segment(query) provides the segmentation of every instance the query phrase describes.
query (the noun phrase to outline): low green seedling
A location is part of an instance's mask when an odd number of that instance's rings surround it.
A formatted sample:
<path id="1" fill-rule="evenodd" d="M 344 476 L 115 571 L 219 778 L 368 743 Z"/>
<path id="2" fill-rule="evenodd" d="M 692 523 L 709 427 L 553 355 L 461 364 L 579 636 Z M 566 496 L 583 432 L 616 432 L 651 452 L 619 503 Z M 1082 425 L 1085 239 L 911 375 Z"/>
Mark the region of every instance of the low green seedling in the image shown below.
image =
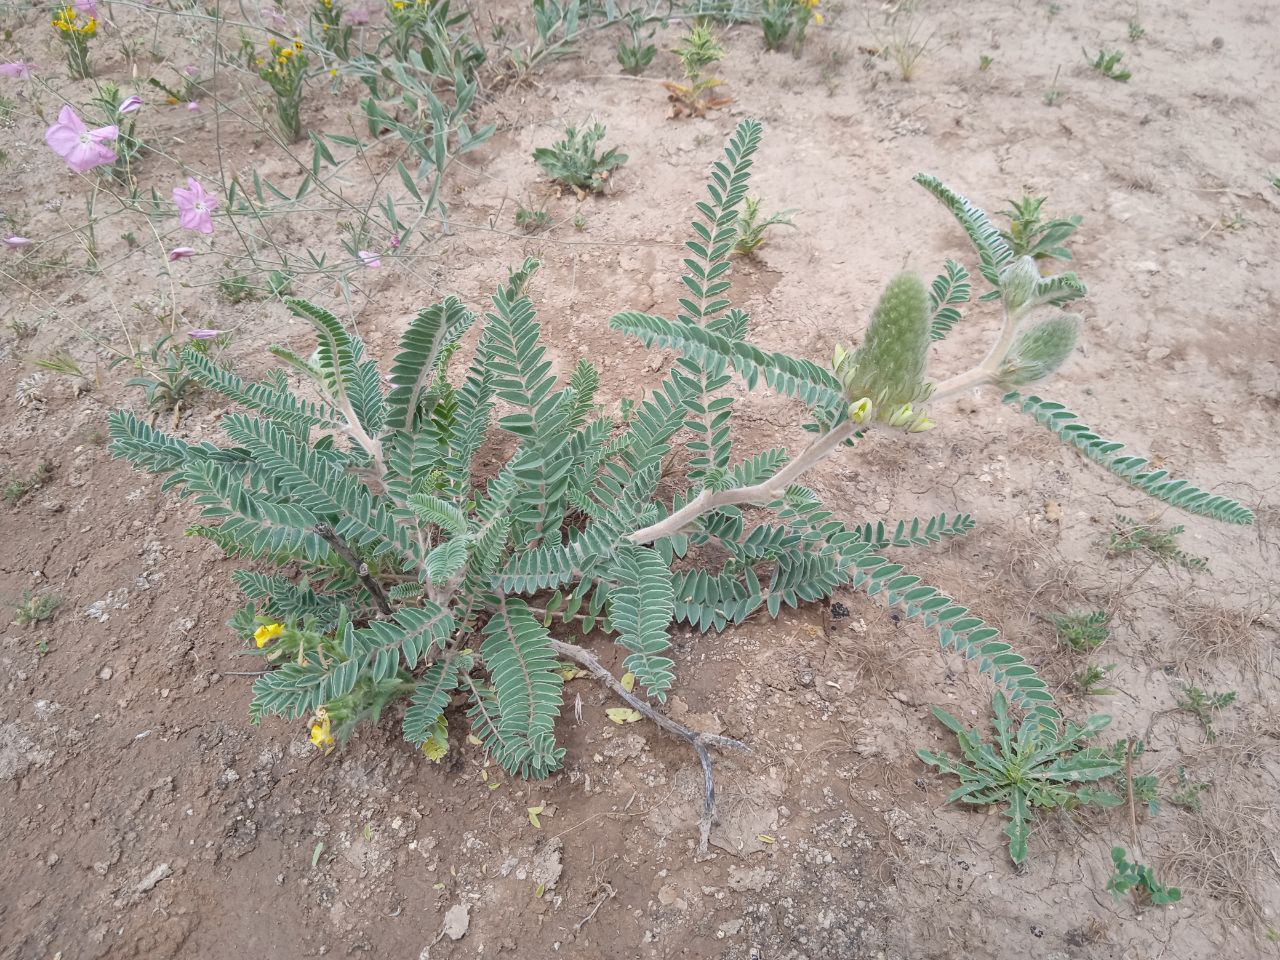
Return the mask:
<path id="1" fill-rule="evenodd" d="M 1178 708 L 1192 714 L 1202 724 L 1207 739 L 1211 742 L 1216 740 L 1217 735 L 1214 725 L 1215 715 L 1233 704 L 1237 698 L 1236 692 L 1232 691 L 1212 693 L 1195 686 L 1186 686 L 1176 702 Z"/>
<path id="2" fill-rule="evenodd" d="M 1108 696 L 1114 694 L 1114 690 L 1103 685 L 1116 665 L 1112 664 L 1100 665 L 1088 664 L 1084 669 L 1073 677 L 1073 683 L 1081 696 Z"/>
<path id="3" fill-rule="evenodd" d="M 1048 619 L 1054 626 L 1059 643 L 1078 653 L 1086 653 L 1095 650 L 1110 638 L 1109 615 L 1105 610 L 1081 612 L 1058 615 L 1050 615 Z"/>
<path id="4" fill-rule="evenodd" d="M 1177 778 L 1176 789 L 1166 797 L 1171 805 L 1199 815 L 1202 811 L 1202 803 L 1200 795 L 1211 787 L 1207 782 L 1192 781 L 1187 777 L 1185 768 L 1180 766 L 1177 771 Z"/>
<path id="5" fill-rule="evenodd" d="M 1153 562 L 1166 567 L 1177 566 L 1190 571 L 1204 571 L 1208 569 L 1208 559 L 1187 554 L 1179 547 L 1177 539 L 1186 529 L 1179 524 L 1165 529 L 1153 524 L 1145 524 L 1122 515 L 1117 515 L 1118 530 L 1111 534 L 1107 549 L 1108 555 L 1113 557 L 1139 553 L 1149 556 Z"/>
<path id="6" fill-rule="evenodd" d="M 1086 60 L 1092 68 L 1106 78 L 1119 82 L 1127 82 L 1132 76 L 1132 72 L 1120 66 L 1124 54 L 1120 51 L 1108 51 L 1103 47 L 1095 57 L 1090 57 L 1087 50 L 1082 50 Z"/>
<path id="7" fill-rule="evenodd" d="M 514 219 L 516 226 L 524 232 L 531 234 L 537 233 L 549 227 L 551 222 L 550 216 L 544 209 L 530 209 L 518 204 Z"/>
<path id="8" fill-rule="evenodd" d="M 580 193 L 603 192 L 612 173 L 626 164 L 628 157 L 614 146 L 597 157 L 596 149 L 606 135 L 606 127 L 597 122 L 580 131 L 572 127 L 566 129 L 565 139 L 557 142 L 551 148 L 537 148 L 532 156 L 553 181 L 567 185 Z"/>
<path id="9" fill-rule="evenodd" d="M 651 42 L 654 32 L 652 28 L 642 37 L 642 27 L 645 21 L 634 11 L 627 19 L 628 37 L 620 39 L 616 48 L 616 58 L 623 72 L 632 76 L 639 76 L 651 65 L 657 53 L 657 46 Z"/>
<path id="10" fill-rule="evenodd" d="M 1146 31 L 1139 21 L 1135 20 L 1130 20 L 1127 25 L 1128 34 L 1130 41 L 1136 43 L 1145 37 Z"/>
<path id="11" fill-rule="evenodd" d="M 1117 901 L 1131 890 L 1154 905 L 1167 905 L 1181 901 L 1181 890 L 1175 887 L 1166 887 L 1157 881 L 1153 868 L 1129 862 L 1127 849 L 1120 847 L 1113 847 L 1111 853 L 1114 869 L 1114 873 L 1105 886 Z"/>
<path id="12" fill-rule="evenodd" d="M 979 72 L 987 72 L 994 62 L 994 58 L 991 56 L 983 53 L 979 58 Z"/>
<path id="13" fill-rule="evenodd" d="M 790 216 L 797 211 L 790 209 L 767 216 L 761 214 L 761 199 L 749 196 L 744 199 L 744 208 L 736 223 L 737 237 L 734 244 L 734 252 L 741 255 L 752 255 L 765 241 L 765 233 L 768 228 L 778 225 L 795 226 Z"/>
<path id="14" fill-rule="evenodd" d="M 51 620 L 65 601 L 61 595 L 51 590 L 34 593 L 28 589 L 23 591 L 21 601 L 14 605 L 14 623 L 19 627 L 33 627 L 40 623 Z M 38 651 L 43 654 L 48 652 L 47 642 L 42 638 L 37 644 Z"/>
<path id="15" fill-rule="evenodd" d="M 1010 220 L 1009 228 L 1000 232 L 1017 256 L 1030 256 L 1039 261 L 1048 259 L 1073 260 L 1072 254 L 1063 244 L 1079 227 L 1083 219 L 1078 215 L 1062 218 L 1042 219 L 1041 209 L 1047 197 L 1024 196 L 1019 200 L 1008 200 L 1009 208 L 998 213 Z"/>
<path id="16" fill-rule="evenodd" d="M 931 708 L 935 717 L 956 735 L 963 760 L 921 749 L 916 752 L 922 761 L 960 779 L 961 785 L 945 798 L 948 803 L 959 801 L 982 806 L 1001 803 L 1010 822 L 1004 831 L 1009 840 L 1009 854 L 1014 864 L 1022 864 L 1027 857 L 1033 809 L 1073 809 L 1081 805 L 1116 807 L 1122 799 L 1112 791 L 1085 784 L 1113 776 L 1123 769 L 1123 762 L 1102 749 L 1083 745 L 1110 725 L 1110 716 L 1094 715 L 1082 725 L 1041 722 L 1036 716 L 1025 717 L 1015 731 L 1005 696 L 998 692 L 992 700 L 995 744 L 984 743 L 977 729 L 969 730 L 954 716 L 937 706 Z"/>
<path id="17" fill-rule="evenodd" d="M 53 465 L 48 461 L 40 461 L 31 475 L 27 477 L 11 476 L 0 488 L 0 496 L 9 507 L 16 506 L 30 493 L 47 483 L 53 474 Z"/>

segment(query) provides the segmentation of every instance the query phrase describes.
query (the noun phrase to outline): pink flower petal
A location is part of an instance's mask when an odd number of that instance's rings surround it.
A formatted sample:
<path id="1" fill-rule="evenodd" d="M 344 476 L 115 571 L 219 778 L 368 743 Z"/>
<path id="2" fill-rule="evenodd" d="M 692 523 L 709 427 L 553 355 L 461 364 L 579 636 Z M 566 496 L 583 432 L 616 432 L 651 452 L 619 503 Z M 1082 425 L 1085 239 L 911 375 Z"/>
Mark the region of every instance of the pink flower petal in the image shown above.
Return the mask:
<path id="1" fill-rule="evenodd" d="M 379 255 L 373 252 L 365 250 L 361 250 L 357 253 L 367 268 L 376 268 L 381 266 Z"/>
<path id="2" fill-rule="evenodd" d="M 29 79 L 35 69 L 34 65 L 22 62 L 8 63 L 0 64 L 0 76 L 4 76 L 17 79 Z"/>
<path id="3" fill-rule="evenodd" d="M 204 340 L 213 339 L 224 334 L 226 331 L 214 329 L 199 328 L 188 331 L 188 335 L 191 339 Z"/>
<path id="4" fill-rule="evenodd" d="M 174 262 L 178 260 L 188 258 L 196 255 L 197 251 L 193 248 L 187 247 L 174 247 L 168 254 L 168 258 L 169 262 Z"/>
<path id="5" fill-rule="evenodd" d="M 199 103 L 196 101 L 191 101 L 186 104 L 186 109 L 190 112 L 200 112 L 201 109 Z"/>
<path id="6" fill-rule="evenodd" d="M 3 242 L 7 248 L 15 250 L 28 246 L 33 242 L 29 239 L 24 237 L 14 235 L 3 238 Z"/>
<path id="7" fill-rule="evenodd" d="M 119 131 L 117 125 L 110 125 L 89 131 L 90 138 L 96 143 L 101 143 L 105 141 L 113 141 L 118 139 Z"/>
<path id="8" fill-rule="evenodd" d="M 144 102 L 140 96 L 133 95 L 123 101 L 118 109 L 119 114 L 129 114 L 135 112 L 140 109 Z"/>
<path id="9" fill-rule="evenodd" d="M 79 12 L 87 14 L 92 17 L 96 17 L 98 12 L 98 5 L 97 0 L 72 0 L 73 7 Z"/>

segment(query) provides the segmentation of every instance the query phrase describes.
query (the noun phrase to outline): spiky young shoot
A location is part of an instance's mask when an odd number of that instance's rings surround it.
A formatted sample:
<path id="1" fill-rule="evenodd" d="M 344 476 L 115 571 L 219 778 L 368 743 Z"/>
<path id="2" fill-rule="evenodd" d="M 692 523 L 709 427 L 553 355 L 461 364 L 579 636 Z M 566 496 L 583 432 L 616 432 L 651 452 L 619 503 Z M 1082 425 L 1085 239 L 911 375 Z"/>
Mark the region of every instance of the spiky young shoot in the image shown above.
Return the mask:
<path id="1" fill-rule="evenodd" d="M 515 775 L 544 777 L 564 761 L 555 726 L 564 699 L 558 657 L 567 657 L 699 753 L 707 783 L 701 841 L 705 848 L 715 806 L 707 748 L 741 745 L 688 730 L 657 711 L 676 682 L 668 632 L 673 624 L 718 631 L 764 608 L 770 615 L 848 586 L 895 605 L 993 678 L 1034 724 L 1055 728 L 1060 720 L 1046 683 L 983 619 L 880 554 L 967 533 L 971 520 L 941 517 L 889 526 L 861 518 L 839 521 L 800 480 L 808 470 L 881 421 L 855 422 L 846 382 L 812 361 L 762 350 L 748 342 L 749 317 L 728 299 L 730 258 L 761 126 L 744 120 L 712 170 L 706 200 L 698 204 L 678 319 L 627 312 L 611 318 L 612 329 L 682 354 L 668 376 L 618 423 L 598 414 L 596 368 L 583 360 L 563 383 L 543 347 L 528 287 L 536 263 L 529 261 L 496 290 L 481 321 L 453 296 L 420 312 L 409 324 L 390 370 L 390 391 L 364 344 L 327 310 L 299 299 L 285 302 L 315 327 L 319 347 L 309 361 L 277 347 L 273 352 L 304 378 L 312 397 L 299 396 L 282 373 L 249 384 L 205 355 L 187 349 L 181 359 L 193 378 L 250 411 L 223 416 L 227 445 L 181 441 L 123 410 L 111 417 L 112 450 L 194 500 L 204 517 L 193 529 L 235 555 L 276 565 L 292 576 L 243 570 L 234 575 L 250 602 L 230 623 L 264 659 L 267 672 L 255 682 L 252 717 L 311 718 L 312 741 L 325 750 L 396 700 L 408 697 L 404 736 L 438 758 L 449 729 L 465 723 L 484 750 Z M 893 426 L 904 406 L 927 394 L 927 344 L 954 323 L 968 274 L 952 263 L 930 294 L 911 276 L 890 282 L 852 367 L 854 387 L 881 398 Z M 1024 406 L 1092 459 L 1152 495 L 1215 518 L 1250 523 L 1253 514 L 1239 504 L 1147 470 L 1046 401 L 1029 398 Z M 732 372 L 806 404 L 816 432 L 809 444 L 734 460 Z M 976 238 L 983 275 L 996 278 L 1013 256 L 978 209 L 934 180 L 930 186 Z M 638 687 L 628 691 L 594 653 L 565 639 L 570 628 L 612 632 Z M 494 472 L 478 473 L 478 454 L 495 429 L 515 452 Z M 668 500 L 660 483 L 677 444 L 688 467 L 688 485 Z M 474 354 L 460 376 L 445 376 L 464 333 L 477 321 L 482 328 Z M 934 405 L 979 381 L 963 374 L 936 386 Z"/>

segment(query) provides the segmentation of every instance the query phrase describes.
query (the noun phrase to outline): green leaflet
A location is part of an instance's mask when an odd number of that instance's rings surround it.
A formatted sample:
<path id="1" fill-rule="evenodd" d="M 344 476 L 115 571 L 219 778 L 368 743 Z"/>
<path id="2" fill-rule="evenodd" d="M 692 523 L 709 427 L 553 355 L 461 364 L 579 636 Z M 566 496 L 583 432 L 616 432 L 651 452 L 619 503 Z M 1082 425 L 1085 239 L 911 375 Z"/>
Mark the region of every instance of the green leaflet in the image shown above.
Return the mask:
<path id="1" fill-rule="evenodd" d="M 617 642 L 633 653 L 623 664 L 654 697 L 663 703 L 674 680 L 674 661 L 660 654 L 670 646 L 667 632 L 674 613 L 674 595 L 670 572 L 662 557 L 651 548 L 624 544 L 615 555 L 607 575 L 615 584 L 608 594 L 610 628 L 618 633 Z"/>
<path id="2" fill-rule="evenodd" d="M 962 316 L 957 305 L 969 302 L 972 288 L 969 272 L 955 260 L 947 259 L 944 265 L 944 272 L 932 281 L 929 292 L 930 310 L 929 319 L 931 340 L 943 340 Z"/>
<path id="3" fill-rule="evenodd" d="M 730 365 L 743 376 L 749 389 L 754 389 L 761 377 L 770 386 L 832 417 L 844 406 L 842 385 L 832 374 L 810 361 L 797 359 L 778 353 L 767 353 L 744 342 L 735 341 L 704 328 L 674 323 L 657 316 L 627 312 L 615 315 L 609 322 L 613 328 L 638 338 L 647 346 L 678 349 L 704 364 L 717 363 Z"/>
<path id="4" fill-rule="evenodd" d="M 391 431 L 403 430 L 411 432 L 415 430 L 420 400 L 428 389 L 437 370 L 436 363 L 442 349 L 450 342 L 455 342 L 475 318 L 456 297 L 449 297 L 440 303 L 419 312 L 411 321 L 401 339 L 400 348 L 390 374 L 392 389 L 387 397 L 386 428 Z"/>
<path id="5" fill-rule="evenodd" d="M 474 658 L 468 654 L 458 654 L 451 657 L 446 656 L 434 663 L 422 676 L 416 685 L 404 718 L 403 727 L 405 739 L 417 746 L 423 745 L 432 735 L 432 730 L 448 705 L 452 692 L 458 688 L 461 678 L 472 671 Z"/>
<path id="6" fill-rule="evenodd" d="M 1061 404 L 1032 395 L 1024 399 L 1017 391 L 1004 395 L 1003 401 L 1031 415 L 1062 441 L 1073 446 L 1089 458 L 1132 486 L 1155 498 L 1191 513 L 1206 516 L 1222 522 L 1245 525 L 1254 523 L 1254 513 L 1233 498 L 1209 493 L 1185 481 L 1172 479 L 1166 470 L 1149 467 L 1149 461 L 1143 457 L 1119 454 L 1125 444 L 1101 438 Z"/>
<path id="7" fill-rule="evenodd" d="M 547 630 L 519 599 L 501 599 L 485 630 L 481 653 L 493 682 L 491 698 L 473 692 L 473 724 L 486 747 L 503 767 L 514 774 L 540 778 L 558 767 L 564 751 L 554 745 L 554 722 L 561 702 L 560 689 L 563 684 Z"/>

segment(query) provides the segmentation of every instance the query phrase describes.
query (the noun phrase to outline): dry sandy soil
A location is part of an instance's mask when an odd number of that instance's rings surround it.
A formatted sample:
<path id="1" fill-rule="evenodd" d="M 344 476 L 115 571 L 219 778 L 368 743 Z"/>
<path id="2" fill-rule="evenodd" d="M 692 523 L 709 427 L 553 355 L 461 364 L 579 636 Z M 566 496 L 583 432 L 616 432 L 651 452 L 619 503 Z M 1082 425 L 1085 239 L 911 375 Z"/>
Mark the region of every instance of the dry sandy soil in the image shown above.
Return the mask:
<path id="1" fill-rule="evenodd" d="M 577 679 L 583 716 L 561 721 L 566 768 L 543 783 L 513 781 L 462 742 L 441 766 L 422 761 L 389 718 L 328 758 L 310 748 L 303 725 L 247 722 L 252 666 L 222 622 L 238 605 L 227 559 L 183 532 L 197 513 L 107 454 L 107 412 L 142 402 L 84 330 L 117 346 L 155 340 L 176 308 L 180 326 L 233 329 L 229 359 L 250 376 L 269 369 L 268 342 L 310 351 L 309 332 L 273 301 L 229 305 L 216 296 L 217 256 L 192 261 L 171 288 L 152 242 L 133 252 L 122 235 L 147 226 L 123 216 L 99 225 L 104 274 L 88 274 L 74 234 L 87 184 L 49 156 L 36 112 L 87 101 L 91 85 L 66 81 L 43 9 L 9 5 L 0 57 L 46 64 L 42 86 L 7 80 L 0 207 L 12 231 L 49 242 L 33 254 L 0 256 L 0 478 L 28 478 L 47 462 L 45 481 L 0 514 L 0 599 L 51 588 L 67 599 L 52 621 L 0 634 L 0 958 L 374 958 L 1186 958 L 1274 956 L 1280 906 L 1275 578 L 1280 381 L 1278 204 L 1267 173 L 1280 170 L 1276 4 L 1263 0 L 1118 3 L 1010 1 L 922 6 L 932 46 L 908 84 L 876 56 L 879 5 L 835 3 L 800 57 L 763 53 L 757 27 L 729 29 L 721 72 L 735 103 L 703 120 L 670 120 L 658 78 L 676 72 L 666 51 L 642 80 L 619 76 L 608 38 L 486 97 L 481 113 L 499 132 L 455 170 L 446 193 L 452 229 L 358 277 L 359 294 L 345 307 L 329 283 L 299 281 L 300 292 L 340 307 L 384 358 L 413 310 L 453 291 L 474 307 L 525 254 L 543 258 L 533 297 L 561 368 L 583 354 L 601 364 L 606 409 L 658 379 L 667 362 L 609 334 L 605 321 L 617 309 L 673 311 L 681 244 L 708 165 L 740 117 L 757 116 L 767 127 L 753 186 L 771 208 L 796 207 L 797 230 L 777 229 L 757 259 L 737 263 L 734 288 L 761 344 L 821 361 L 858 334 L 885 279 L 906 265 L 932 277 L 946 255 L 974 261 L 956 224 L 909 177 L 930 170 L 991 210 L 1024 191 L 1050 195 L 1049 210 L 1085 216 L 1073 246 L 1088 295 L 1086 342 L 1045 393 L 1184 476 L 1255 508 L 1257 526 L 1232 529 L 1162 509 L 1102 474 L 989 394 L 935 411 L 940 428 L 901 444 L 873 443 L 820 471 L 812 482 L 849 519 L 971 511 L 979 526 L 969 537 L 906 557 L 913 568 L 999 626 L 1054 685 L 1067 715 L 1112 714 L 1108 738 L 1145 737 L 1136 772 L 1160 777 L 1161 810 L 1086 810 L 1040 818 L 1024 871 L 1010 865 L 997 811 L 943 806 L 953 784 L 918 761 L 916 747 L 951 748 L 930 704 L 985 725 L 991 685 L 921 630 L 856 592 L 715 635 L 675 635 L 679 678 L 669 710 L 687 724 L 747 740 L 754 753 L 718 758 L 722 816 L 708 858 L 695 857 L 700 777 L 690 752 L 651 726 L 608 724 L 606 693 Z M 161 154 L 142 162 L 140 184 L 167 196 L 182 164 L 215 183 L 221 166 L 297 184 L 297 170 L 257 129 L 258 80 L 221 67 L 199 113 L 149 104 L 139 129 Z M 552 195 L 529 154 L 593 113 L 631 159 L 601 199 Z M 1114 636 L 1093 661 L 1114 664 L 1108 696 L 1082 698 L 1071 684 L 1081 658 L 1060 648 L 1042 614 L 1087 606 L 1111 611 Z M 115 5 L 120 31 L 146 36 L 139 74 L 208 61 L 208 36 L 187 19 Z M 1206 573 L 1106 553 L 1116 514 L 1185 525 L 1181 548 L 1209 560 Z M 1144 907 L 1106 893 L 1111 845 L 1136 846 L 1185 897 L 1175 907 Z M 763 392 L 749 398 L 739 438 L 749 448 L 795 435 L 798 411 Z M 358 82 L 311 91 L 303 122 L 337 133 L 356 127 Z M 275 245 L 337 252 L 331 216 L 295 214 L 277 221 Z M 1216 741 L 1176 701 L 1185 683 L 1239 695 L 1215 720 Z M 68 349 L 89 378 L 44 377 L 41 402 L 18 405 L 18 386 L 55 350 Z M 949 373 L 982 347 L 993 319 L 975 308 L 941 354 Z M 1085 66 L 1080 48 L 1123 48 L 1134 78 L 1114 83 Z M 221 406 L 205 395 L 181 419 L 180 436 L 216 439 Z M 513 228 L 515 203 L 546 207 L 556 225 L 534 238 Z M 130 69 L 109 30 L 97 48 L 101 76 L 124 80 Z M 1171 804 L 1180 774 L 1204 788 L 1199 812 Z M 236 252 L 224 220 L 214 246 Z M 368 197 L 367 183 L 355 176 L 342 189 Z M 623 658 L 592 640 L 615 670 Z M 544 804 L 539 830 L 525 812 Z"/>

